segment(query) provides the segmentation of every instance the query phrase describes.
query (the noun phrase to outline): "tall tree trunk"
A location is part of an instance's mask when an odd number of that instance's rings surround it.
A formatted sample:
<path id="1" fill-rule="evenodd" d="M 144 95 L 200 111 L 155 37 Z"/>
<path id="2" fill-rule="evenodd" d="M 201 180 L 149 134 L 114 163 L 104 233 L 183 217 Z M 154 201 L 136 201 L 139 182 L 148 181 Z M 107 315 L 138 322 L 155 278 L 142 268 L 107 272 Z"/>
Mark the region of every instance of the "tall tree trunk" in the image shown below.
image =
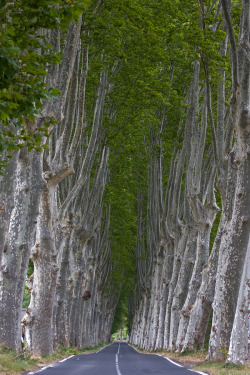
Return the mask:
<path id="1" fill-rule="evenodd" d="M 167 302 L 168 298 L 169 285 L 171 278 L 173 264 L 174 258 L 174 244 L 172 240 L 171 239 L 167 247 L 166 253 L 164 253 L 164 259 L 162 277 L 161 293 L 160 300 L 160 306 L 158 328 L 157 336 L 156 340 L 155 349 L 159 349 L 163 347 L 164 333 L 164 323 L 165 319 Z"/>
<path id="2" fill-rule="evenodd" d="M 55 324 L 55 344 L 56 348 L 59 345 L 67 346 L 68 342 L 67 341 L 66 329 L 67 313 L 67 308 L 65 305 L 66 299 L 67 285 L 69 273 L 69 257 L 71 245 L 71 238 L 70 234 L 67 234 L 65 240 L 62 250 L 62 253 L 58 262 L 59 266 L 59 273 L 57 281 L 57 287 L 56 291 L 57 297 L 56 316 L 54 324 Z"/>
<path id="3" fill-rule="evenodd" d="M 239 293 L 233 327 L 231 335 L 230 342 L 229 350 L 227 358 L 227 362 L 238 363 L 244 364 L 250 360 L 249 341 L 248 323 L 249 317 L 250 286 L 249 284 L 250 278 L 250 239 L 248 245 L 248 250 L 246 255 Z"/>
<path id="4" fill-rule="evenodd" d="M 236 183 L 236 172 L 234 166 L 234 153 L 232 152 L 228 158 L 228 172 L 226 173 L 228 177 L 227 182 L 226 194 L 223 201 L 222 214 L 213 247 L 207 265 L 205 265 L 202 275 L 202 281 L 195 303 L 190 312 L 183 312 L 186 314 L 190 315 L 186 335 L 180 338 L 184 340 L 182 351 L 189 350 L 195 350 L 196 347 L 203 348 L 207 326 L 209 320 L 212 304 L 214 298 L 216 277 L 218 266 L 218 262 L 221 244 L 223 242 L 227 242 L 227 226 L 231 219 L 232 213 L 232 207 L 234 199 Z"/>
<path id="5" fill-rule="evenodd" d="M 194 266 L 195 262 L 195 255 L 197 247 L 197 230 L 194 224 L 192 222 L 189 232 L 187 243 L 185 249 L 179 274 L 177 284 L 174 291 L 173 299 L 171 309 L 171 318 L 169 332 L 169 350 L 175 350 L 176 345 L 176 341 L 178 330 L 180 313 L 186 297 L 190 280 Z"/>
<path id="6" fill-rule="evenodd" d="M 202 282 L 195 301 L 194 305 L 182 311 L 181 321 L 178 336 L 178 343 L 177 347 L 178 351 L 182 350 L 183 353 L 186 350 L 194 351 L 197 348 L 203 348 L 204 344 L 206 331 L 214 295 L 215 284 L 215 280 L 217 269 L 219 251 L 222 233 L 222 225 L 220 225 L 209 260 L 202 273 Z"/>
<path id="7" fill-rule="evenodd" d="M 17 169 L 14 196 L 14 208 L 11 213 L 9 229 L 2 259 L 0 278 L 0 295 L 1 299 L 0 310 L 0 317 L 1 321 L 0 328 L 0 342 L 16 350 L 20 350 L 22 297 L 26 278 L 26 273 L 30 255 L 30 250 L 34 240 L 35 230 L 39 208 L 40 199 L 45 182 L 42 178 L 42 154 L 35 151 L 28 152 L 24 147 L 20 152 Z"/>
<path id="8" fill-rule="evenodd" d="M 55 201 L 57 183 L 71 172 L 71 167 L 62 171 L 59 175 L 53 176 L 47 183 L 42 194 L 37 228 L 36 243 L 31 252 L 31 257 L 33 261 L 34 265 L 33 286 L 31 294 L 31 299 L 28 311 L 29 318 L 26 323 L 26 330 L 27 342 L 30 342 L 29 351 L 37 355 L 47 355 L 53 352 L 54 325 L 53 324 L 53 314 L 55 302 L 56 283 L 58 268 L 57 255 L 58 257 L 58 249 L 56 246 L 56 229 L 57 229 L 55 217 L 56 210 Z"/>
<path id="9" fill-rule="evenodd" d="M 250 0 L 243 1 L 241 18 L 240 33 L 240 47 L 237 54 L 235 39 L 228 4 L 226 0 L 222 0 L 222 5 L 224 17 L 227 27 L 231 49 L 232 74 L 233 88 L 233 95 L 231 101 L 231 114 L 236 131 L 235 138 L 237 174 L 235 197 L 233 209 L 232 219 L 228 227 L 229 237 L 227 243 L 220 249 L 223 255 L 223 261 L 219 263 L 221 267 L 219 270 L 216 281 L 216 291 L 213 306 L 214 313 L 208 355 L 209 359 L 225 359 L 225 348 L 229 348 L 231 334 L 237 303 L 237 297 L 239 292 L 244 263 L 246 256 L 249 238 L 250 198 L 250 155 L 249 151 L 250 137 L 250 117 L 249 113 L 250 103 L 250 88 L 249 90 L 250 61 L 246 52 L 242 53 L 241 46 L 245 43 L 249 46 Z"/>
<path id="10" fill-rule="evenodd" d="M 5 171 L 4 176 L 0 176 L 0 266 L 2 258 L 5 248 L 5 244 L 7 237 L 8 232 L 11 213 L 14 207 L 14 195 L 16 176 L 17 164 L 19 156 L 19 151 L 14 156 L 14 157 L 7 165 Z"/>
<path id="11" fill-rule="evenodd" d="M 164 333 L 164 348 L 169 350 L 170 341 L 169 343 L 170 335 L 171 311 L 174 295 L 175 287 L 176 287 L 180 270 L 183 259 L 184 252 L 187 245 L 189 230 L 187 225 L 182 225 L 179 230 L 179 234 L 176 229 L 175 237 L 176 247 L 177 247 L 175 251 L 173 268 L 172 275 L 169 287 L 168 299 L 166 309 L 166 313 L 164 327 L 165 328 Z"/>

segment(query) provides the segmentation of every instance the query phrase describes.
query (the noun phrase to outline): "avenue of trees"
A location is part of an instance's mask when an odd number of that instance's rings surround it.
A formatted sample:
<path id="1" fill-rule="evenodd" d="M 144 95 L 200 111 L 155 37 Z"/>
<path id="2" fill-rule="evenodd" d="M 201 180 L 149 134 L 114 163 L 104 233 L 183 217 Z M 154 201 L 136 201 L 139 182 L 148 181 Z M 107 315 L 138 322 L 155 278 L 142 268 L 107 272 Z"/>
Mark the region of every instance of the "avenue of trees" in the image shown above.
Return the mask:
<path id="1" fill-rule="evenodd" d="M 248 345 L 248 318 L 250 306 L 250 82 L 250 0 L 53 0 L 39 1 L 17 0 L 12 2 L 0 1 L 0 152 L 0 343 L 20 351 L 21 315 L 24 291 L 29 291 L 31 299 L 21 324 L 25 327 L 26 345 L 29 352 L 38 355 L 51 354 L 58 346 L 92 346 L 109 341 L 112 333 L 123 327 L 125 319 L 129 327 L 129 342 L 147 350 L 164 349 L 181 352 L 204 348 L 205 337 L 209 336 L 207 359 L 244 363 L 250 359 Z"/>

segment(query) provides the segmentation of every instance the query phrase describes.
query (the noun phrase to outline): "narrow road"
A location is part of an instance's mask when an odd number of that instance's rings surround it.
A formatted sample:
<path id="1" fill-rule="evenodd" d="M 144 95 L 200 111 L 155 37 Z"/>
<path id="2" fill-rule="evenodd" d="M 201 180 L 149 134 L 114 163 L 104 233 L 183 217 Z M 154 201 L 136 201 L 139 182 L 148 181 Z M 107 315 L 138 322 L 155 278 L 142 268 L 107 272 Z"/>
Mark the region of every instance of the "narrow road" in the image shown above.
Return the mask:
<path id="1" fill-rule="evenodd" d="M 45 368 L 35 372 L 31 372 L 28 374 L 55 375 L 145 375 L 149 374 L 158 375 L 187 375 L 198 374 L 195 371 L 187 369 L 184 367 L 158 355 L 146 354 L 138 353 L 134 348 L 123 342 L 115 342 L 96 353 L 86 354 L 73 356 L 69 359 L 54 363 Z"/>

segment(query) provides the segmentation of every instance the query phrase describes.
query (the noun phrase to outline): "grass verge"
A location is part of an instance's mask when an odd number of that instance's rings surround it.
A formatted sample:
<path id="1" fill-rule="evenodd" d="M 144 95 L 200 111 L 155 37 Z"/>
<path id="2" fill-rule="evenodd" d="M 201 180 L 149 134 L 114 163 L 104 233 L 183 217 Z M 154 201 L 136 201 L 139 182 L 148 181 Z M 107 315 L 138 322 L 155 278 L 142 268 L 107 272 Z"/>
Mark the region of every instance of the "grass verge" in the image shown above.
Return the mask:
<path id="1" fill-rule="evenodd" d="M 250 373 L 250 363 L 243 365 L 226 364 L 223 362 L 213 362 L 208 361 L 195 366 L 194 365 L 194 370 L 206 372 L 210 374 L 211 375 L 249 375 Z"/>
<path id="2" fill-rule="evenodd" d="M 206 351 L 196 351 L 198 352 L 184 353 L 184 354 L 169 352 L 160 352 L 159 354 L 181 363 L 190 368 L 197 371 L 201 371 L 209 374 L 210 375 L 250 375 L 250 363 L 243 365 L 226 364 L 225 362 L 206 361 Z"/>
<path id="3" fill-rule="evenodd" d="M 16 353 L 12 350 L 6 347 L 0 346 L 0 375 L 20 375 L 30 371 L 37 370 L 43 366 L 52 363 L 68 357 L 72 355 L 83 354 L 87 354 L 91 352 L 99 350 L 107 344 L 102 345 L 89 348 L 82 348 L 80 351 L 76 348 L 61 348 L 50 356 L 45 356 L 39 357 L 26 354 L 26 359 L 23 353 Z"/>

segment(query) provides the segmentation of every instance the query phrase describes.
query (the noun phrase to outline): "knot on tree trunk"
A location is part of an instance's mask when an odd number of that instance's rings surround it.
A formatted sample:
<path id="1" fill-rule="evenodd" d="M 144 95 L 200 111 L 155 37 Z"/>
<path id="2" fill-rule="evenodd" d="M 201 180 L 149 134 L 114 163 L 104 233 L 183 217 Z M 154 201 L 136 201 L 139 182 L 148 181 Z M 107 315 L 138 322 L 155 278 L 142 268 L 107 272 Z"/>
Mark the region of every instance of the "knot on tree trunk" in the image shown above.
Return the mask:
<path id="1" fill-rule="evenodd" d="M 3 264 L 0 269 L 2 272 L 2 273 L 6 273 L 5 274 L 9 272 L 9 270 L 7 266 L 8 265 Z"/>
<path id="2" fill-rule="evenodd" d="M 40 245 L 37 243 L 31 250 L 31 256 L 30 256 L 32 260 L 34 260 L 38 258 L 40 254 Z"/>
<path id="3" fill-rule="evenodd" d="M 181 312 L 182 315 L 186 317 L 189 317 L 191 313 L 192 307 L 194 306 L 188 305 L 186 309 L 182 309 Z"/>
<path id="4" fill-rule="evenodd" d="M 86 301 L 91 298 L 91 293 L 89 289 L 86 289 L 83 294 L 82 298 Z"/>

